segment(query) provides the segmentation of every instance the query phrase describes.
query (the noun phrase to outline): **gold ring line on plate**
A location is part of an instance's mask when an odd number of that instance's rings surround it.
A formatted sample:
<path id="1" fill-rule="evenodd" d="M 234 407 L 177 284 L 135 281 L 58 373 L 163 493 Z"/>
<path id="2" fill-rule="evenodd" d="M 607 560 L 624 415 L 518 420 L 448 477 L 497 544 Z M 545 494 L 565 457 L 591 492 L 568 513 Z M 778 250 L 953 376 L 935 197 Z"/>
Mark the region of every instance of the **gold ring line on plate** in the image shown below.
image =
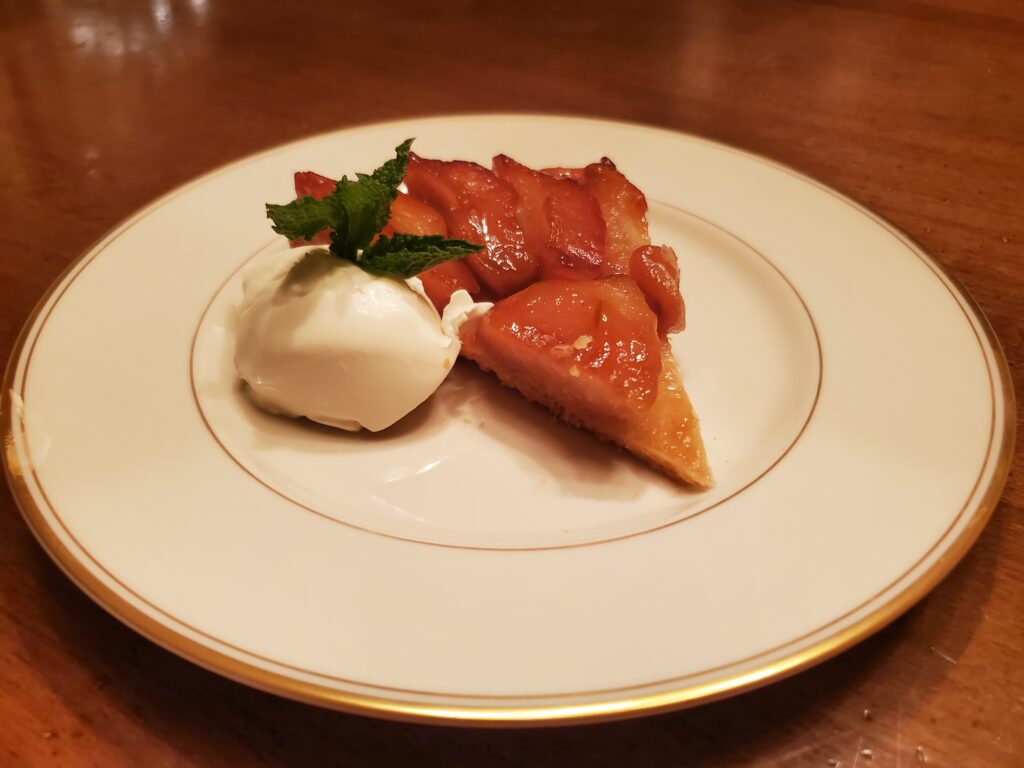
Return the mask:
<path id="1" fill-rule="evenodd" d="M 788 446 L 755 477 L 725 497 L 678 518 L 642 530 L 584 542 L 538 546 L 493 547 L 476 545 L 452 544 L 419 539 L 385 532 L 334 517 L 296 499 L 265 481 L 256 474 L 225 445 L 211 425 L 199 399 L 195 370 L 195 352 L 202 326 L 217 297 L 255 255 L 265 250 L 273 241 L 268 242 L 252 253 L 218 286 L 209 302 L 201 313 L 191 342 L 189 363 L 191 392 L 194 404 L 202 423 L 212 439 L 243 472 L 264 488 L 293 505 L 326 520 L 377 536 L 429 546 L 454 549 L 500 552 L 542 551 L 588 547 L 642 536 L 689 521 L 733 499 L 763 479 L 781 463 L 800 440 L 810 424 L 817 407 L 821 393 L 823 376 L 823 351 L 817 326 L 806 302 L 787 275 L 772 261 L 746 241 L 706 218 L 674 205 L 658 202 L 658 204 L 702 222 L 740 243 L 759 257 L 783 280 L 800 302 L 814 335 L 817 357 L 817 379 L 813 400 L 804 421 Z"/>

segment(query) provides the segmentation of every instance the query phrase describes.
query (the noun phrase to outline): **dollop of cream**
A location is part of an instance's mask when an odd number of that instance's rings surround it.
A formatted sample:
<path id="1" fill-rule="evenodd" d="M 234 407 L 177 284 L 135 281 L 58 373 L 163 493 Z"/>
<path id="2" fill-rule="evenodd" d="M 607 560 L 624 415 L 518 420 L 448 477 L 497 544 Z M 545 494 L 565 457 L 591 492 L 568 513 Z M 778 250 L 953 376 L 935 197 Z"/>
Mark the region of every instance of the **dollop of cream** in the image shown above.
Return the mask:
<path id="1" fill-rule="evenodd" d="M 349 261 L 336 258 L 323 247 L 311 246 L 270 254 L 243 274 L 244 295 L 238 314 L 235 365 L 252 401 L 269 412 L 308 419 L 342 429 L 379 431 L 391 426 L 426 400 L 446 378 L 460 352 L 459 329 L 468 318 L 487 312 L 491 304 L 474 302 L 466 291 L 457 291 L 441 316 L 427 298 L 419 279 L 401 280 L 371 275 Z"/>

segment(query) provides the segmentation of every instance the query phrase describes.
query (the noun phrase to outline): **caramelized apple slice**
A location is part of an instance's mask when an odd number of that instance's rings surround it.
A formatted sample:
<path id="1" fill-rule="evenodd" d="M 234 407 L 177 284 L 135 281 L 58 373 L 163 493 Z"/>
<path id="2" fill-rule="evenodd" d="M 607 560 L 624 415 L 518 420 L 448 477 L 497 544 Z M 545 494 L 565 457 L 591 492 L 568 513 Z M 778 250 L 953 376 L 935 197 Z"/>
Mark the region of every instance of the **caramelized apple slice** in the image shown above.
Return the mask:
<path id="1" fill-rule="evenodd" d="M 622 276 L 593 281 L 541 281 L 499 302 L 463 334 L 463 353 L 533 400 L 542 403 L 570 422 L 587 426 L 596 423 L 628 421 L 631 415 L 646 411 L 654 405 L 661 366 L 660 345 L 656 329 L 656 318 L 634 282 Z"/>
<path id="2" fill-rule="evenodd" d="M 630 276 L 638 285 L 645 295 L 648 304 L 658 317 L 658 332 L 663 336 L 669 333 L 682 330 L 685 325 L 685 309 L 679 286 L 679 271 L 675 252 L 669 246 L 654 246 L 646 245 L 635 249 L 630 260 Z"/>
<path id="3" fill-rule="evenodd" d="M 444 217 L 432 207 L 400 191 L 390 207 L 390 218 L 381 231 L 381 235 L 392 235 L 396 233 L 419 235 L 439 235 L 447 237 L 448 232 Z"/>
<path id="4" fill-rule="evenodd" d="M 475 298 L 480 292 L 480 285 L 473 274 L 461 259 L 442 263 L 418 275 L 422 283 L 427 296 L 441 314 L 448 304 L 453 293 L 461 289 L 465 290 Z"/>
<path id="5" fill-rule="evenodd" d="M 567 279 L 591 279 L 610 276 L 612 271 L 605 257 L 606 225 L 595 199 L 574 181 L 559 181 L 551 190 L 547 201 L 550 229 L 548 242 L 561 256 L 559 264 L 551 269 L 551 276 L 560 275 Z"/>
<path id="6" fill-rule="evenodd" d="M 311 171 L 305 171 L 294 173 L 294 184 L 297 197 L 311 196 L 315 199 L 320 199 L 333 192 L 336 186 L 336 181 L 330 178 Z"/>
<path id="7" fill-rule="evenodd" d="M 494 171 L 499 177 L 510 183 L 517 193 L 516 217 L 523 231 L 527 247 L 539 260 L 541 279 L 587 280 L 608 276 L 610 271 L 605 263 L 605 224 L 596 201 L 586 190 L 571 180 L 561 179 L 530 169 L 503 155 L 497 155 L 493 161 Z"/>
<path id="8" fill-rule="evenodd" d="M 445 218 L 450 236 L 485 246 L 485 251 L 467 256 L 464 262 L 483 286 L 495 297 L 508 296 L 536 280 L 538 262 L 528 253 L 522 231 L 515 217 L 515 193 L 511 186 L 486 168 L 472 162 L 427 160 L 411 153 L 405 181 L 411 195 L 440 211 Z"/>
<path id="9" fill-rule="evenodd" d="M 601 162 L 592 164 L 583 169 L 583 185 L 596 199 L 606 224 L 606 256 L 615 274 L 630 274 L 630 257 L 637 248 L 651 244 L 646 216 L 648 207 L 644 194 L 623 175 L 608 158 L 602 158 Z"/>
<path id="10" fill-rule="evenodd" d="M 615 274 L 630 274 L 630 257 L 637 248 L 650 243 L 648 224 L 646 218 L 648 207 L 644 194 L 623 175 L 609 158 L 605 157 L 601 161 L 582 168 L 554 167 L 544 169 L 544 173 L 559 179 L 572 180 L 584 187 L 597 201 L 606 224 L 606 255 Z"/>

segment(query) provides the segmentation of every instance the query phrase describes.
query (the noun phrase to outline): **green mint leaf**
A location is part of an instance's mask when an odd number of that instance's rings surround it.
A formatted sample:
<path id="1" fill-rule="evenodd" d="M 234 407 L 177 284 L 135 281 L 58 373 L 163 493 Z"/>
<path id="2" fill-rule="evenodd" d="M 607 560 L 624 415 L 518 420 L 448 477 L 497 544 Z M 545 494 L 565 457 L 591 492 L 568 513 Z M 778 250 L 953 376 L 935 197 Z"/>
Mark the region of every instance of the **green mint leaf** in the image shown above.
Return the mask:
<path id="1" fill-rule="evenodd" d="M 354 259 L 359 250 L 366 247 L 387 222 L 390 215 L 390 207 L 394 197 L 393 190 L 369 176 L 360 175 L 355 182 L 343 177 L 338 183 L 332 197 L 338 207 L 344 212 L 345 226 L 336 226 L 332 235 L 332 252 L 344 258 Z"/>
<path id="2" fill-rule="evenodd" d="M 272 220 L 274 231 L 291 239 L 309 239 L 325 228 L 336 226 L 344 215 L 344 211 L 338 211 L 335 201 L 330 197 L 319 200 L 307 196 L 286 204 L 266 204 L 267 217 Z"/>
<path id="3" fill-rule="evenodd" d="M 401 143 L 395 150 L 396 157 L 387 161 L 375 170 L 371 175 L 374 180 L 394 190 L 397 195 L 397 187 L 402 183 L 406 172 L 409 154 L 414 139 L 410 138 Z"/>
<path id="4" fill-rule="evenodd" d="M 366 271 L 376 275 L 406 278 L 415 276 L 439 264 L 480 251 L 482 247 L 460 240 L 448 240 L 439 235 L 422 236 L 396 233 L 393 237 L 383 236 L 363 250 L 356 263 Z"/>
<path id="5" fill-rule="evenodd" d="M 389 220 L 391 203 L 395 200 L 406 171 L 412 139 L 408 139 L 395 148 L 396 156 L 383 164 L 370 175 L 359 173 L 354 181 L 344 177 L 336 183 L 335 191 L 319 200 L 307 197 L 282 205 L 270 204 L 266 205 L 267 215 L 272 221 L 274 231 L 291 239 L 309 239 L 324 229 L 332 228 L 331 249 L 338 257 L 354 260 L 359 251 L 367 246 Z"/>
<path id="6" fill-rule="evenodd" d="M 292 239 L 309 239 L 326 228 L 332 229 L 330 250 L 335 256 L 353 261 L 366 271 L 376 275 L 409 278 L 439 264 L 477 252 L 482 247 L 460 240 L 447 240 L 439 235 L 423 236 L 402 234 L 374 239 L 390 219 L 390 206 L 396 198 L 407 169 L 412 139 L 408 139 L 395 148 L 395 157 L 387 161 L 370 174 L 357 173 L 355 181 L 344 177 L 337 182 L 333 192 L 318 201 L 308 196 L 284 205 L 267 204 L 266 209 L 275 231 Z"/>

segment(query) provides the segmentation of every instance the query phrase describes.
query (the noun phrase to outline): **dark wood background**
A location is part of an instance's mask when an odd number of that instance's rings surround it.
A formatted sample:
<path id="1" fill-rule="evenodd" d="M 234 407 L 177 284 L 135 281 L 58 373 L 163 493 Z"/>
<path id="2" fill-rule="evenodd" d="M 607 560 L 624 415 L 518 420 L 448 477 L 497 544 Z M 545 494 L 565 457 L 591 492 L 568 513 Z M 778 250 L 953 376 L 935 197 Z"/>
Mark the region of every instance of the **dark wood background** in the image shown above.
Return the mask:
<path id="1" fill-rule="evenodd" d="M 290 4 L 271 0 L 0 0 L 0 354 L 6 356 L 34 303 L 65 265 L 114 224 L 169 188 L 242 155 L 316 132 L 376 120 L 449 112 L 526 111 L 604 116 L 685 130 L 771 156 L 843 190 L 896 223 L 938 257 L 975 295 L 1003 342 L 1020 392 L 1024 303 L 1024 2 L 992 0 L 626 3 L 597 0 L 359 4 L 318 0 Z M 0 496 L 0 766 L 652 765 L 861 766 L 1015 766 L 1024 764 L 1024 472 L 1018 457 L 1002 503 L 975 548 L 937 590 L 893 626 L 836 659 L 770 688 L 702 708 L 628 722 L 572 728 L 499 732 L 388 723 L 316 709 L 256 692 L 191 666 L 128 631 L 77 591 L 37 547 L 5 489 Z"/>

